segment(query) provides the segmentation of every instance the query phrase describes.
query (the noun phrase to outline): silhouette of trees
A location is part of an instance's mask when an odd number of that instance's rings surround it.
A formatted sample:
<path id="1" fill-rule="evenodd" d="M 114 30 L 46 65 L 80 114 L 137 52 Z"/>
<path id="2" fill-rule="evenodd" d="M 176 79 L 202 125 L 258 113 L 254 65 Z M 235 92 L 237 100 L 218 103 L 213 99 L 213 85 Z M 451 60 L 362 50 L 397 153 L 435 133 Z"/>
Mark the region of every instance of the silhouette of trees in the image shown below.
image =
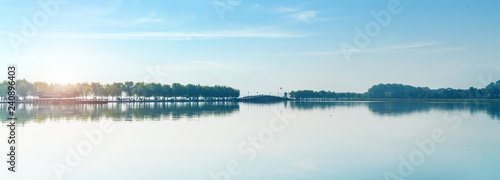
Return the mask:
<path id="1" fill-rule="evenodd" d="M 303 90 L 290 92 L 290 97 L 299 99 L 304 98 L 378 98 L 401 99 L 500 99 L 500 80 L 486 86 L 485 88 L 479 89 L 472 87 L 464 90 L 462 89 L 442 88 L 433 90 L 427 87 L 417 87 L 400 84 L 380 84 L 372 86 L 366 93 L 342 93 L 327 91 L 321 91 Z"/>
<path id="2" fill-rule="evenodd" d="M 206 86 L 190 84 L 184 85 L 178 83 L 168 84 L 137 82 L 128 81 L 123 83 L 119 82 L 108 84 L 102 84 L 98 82 L 69 84 L 49 84 L 45 82 L 30 82 L 20 78 L 16 83 L 16 93 L 21 96 L 25 97 L 31 94 L 41 92 L 54 94 L 71 91 L 75 91 L 82 92 L 82 96 L 107 97 L 120 97 L 124 95 L 128 96 L 143 97 L 153 97 L 157 99 L 172 97 L 198 98 L 239 97 L 240 91 L 231 87 L 215 85 L 216 86 Z M 292 98 L 345 98 L 349 99 L 356 98 L 377 98 L 412 99 L 500 99 L 500 81 L 490 83 L 485 87 L 480 89 L 472 87 L 468 89 L 455 89 L 449 88 L 435 89 L 431 89 L 427 87 L 417 87 L 399 84 L 380 84 L 372 86 L 366 93 L 357 93 L 347 92 L 343 93 L 328 91 L 317 91 L 307 90 L 293 91 L 287 94 Z M 1 97 L 5 97 L 8 85 L 6 80 L 0 83 L 0 93 Z"/>
<path id="3" fill-rule="evenodd" d="M 120 97 L 125 94 L 128 96 L 145 97 L 154 97 L 155 99 L 169 97 L 184 97 L 188 98 L 211 97 L 240 97 L 240 91 L 231 87 L 221 86 L 205 86 L 189 84 L 188 85 L 184 85 L 177 83 L 173 83 L 172 85 L 156 83 L 133 82 L 129 81 L 122 83 L 102 84 L 98 82 L 69 84 L 50 84 L 43 82 L 36 82 L 32 83 L 25 80 L 26 79 L 17 80 L 16 89 L 17 94 L 25 97 L 31 94 L 41 92 L 54 94 L 71 91 L 75 91 L 82 92 L 82 96 L 115 97 Z M 7 92 L 7 81 L 3 81 L 0 85 L 0 94 L 4 97 Z"/>
<path id="4" fill-rule="evenodd" d="M 494 83 L 493 82 L 486 86 L 485 88 L 479 89 L 472 87 L 466 90 L 460 89 L 445 88 L 440 89 L 432 90 L 426 87 L 415 87 L 406 85 L 398 84 L 382 84 L 376 85 L 372 87 L 368 90 L 368 97 L 373 98 L 396 98 L 419 99 L 500 99 L 500 81 L 498 81 Z"/>
<path id="5" fill-rule="evenodd" d="M 295 98 L 301 99 L 304 98 L 349 98 L 347 99 L 356 98 L 363 98 L 366 96 L 364 95 L 365 94 L 348 92 L 344 93 L 339 93 L 328 91 L 319 91 L 305 90 L 302 90 L 298 91 L 293 91 L 289 93 L 290 97 Z"/>

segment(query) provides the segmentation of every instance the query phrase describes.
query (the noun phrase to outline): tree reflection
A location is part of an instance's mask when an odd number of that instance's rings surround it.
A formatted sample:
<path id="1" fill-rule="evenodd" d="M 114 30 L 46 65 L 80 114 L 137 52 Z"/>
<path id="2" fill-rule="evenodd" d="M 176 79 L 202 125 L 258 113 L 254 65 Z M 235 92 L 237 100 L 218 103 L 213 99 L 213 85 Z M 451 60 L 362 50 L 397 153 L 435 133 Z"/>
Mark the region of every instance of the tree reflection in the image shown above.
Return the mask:
<path id="1" fill-rule="evenodd" d="M 43 122 L 47 120 L 53 121 L 64 120 L 98 120 L 102 118 L 107 118 L 115 120 L 131 121 L 154 120 L 177 120 L 183 118 L 194 118 L 208 116 L 222 116 L 234 113 L 239 110 L 239 104 L 235 102 L 177 102 L 175 103 L 121 103 L 99 104 L 85 104 L 63 105 L 50 105 L 28 104 L 18 104 L 16 108 L 16 116 L 20 122 L 28 121 Z M 1 111 L 0 116 L 7 117 L 7 111 Z M 0 104 L 0 108 L 6 109 L 6 104 Z"/>
<path id="2" fill-rule="evenodd" d="M 445 111 L 468 111 L 472 114 L 479 113 L 486 113 L 494 119 L 500 120 L 500 103 L 496 102 L 403 102 L 399 101 L 391 102 L 390 101 L 384 102 L 349 102 L 345 101 L 329 102 L 301 102 L 289 102 L 291 108 L 300 110 L 329 109 L 333 109 L 337 107 L 354 107 L 363 106 L 368 108 L 374 114 L 382 116 L 399 116 L 417 113 L 425 113 L 432 110 Z"/>

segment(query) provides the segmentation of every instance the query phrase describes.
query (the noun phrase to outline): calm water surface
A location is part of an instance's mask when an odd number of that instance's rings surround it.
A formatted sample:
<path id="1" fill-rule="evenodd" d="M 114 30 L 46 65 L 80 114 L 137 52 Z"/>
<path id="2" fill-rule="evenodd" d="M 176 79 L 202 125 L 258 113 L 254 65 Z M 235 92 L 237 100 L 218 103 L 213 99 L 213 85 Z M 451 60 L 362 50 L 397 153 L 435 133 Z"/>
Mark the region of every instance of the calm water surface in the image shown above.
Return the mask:
<path id="1" fill-rule="evenodd" d="M 62 179 L 93 179 L 155 179 L 190 180 L 229 179 L 248 180 L 259 179 L 268 180 L 285 179 L 289 180 L 332 179 L 500 179 L 500 103 L 432 103 L 410 102 L 293 102 L 269 104 L 220 103 L 151 103 L 59 106 L 19 105 L 17 115 L 20 120 L 18 130 L 18 173 L 7 173 L 7 163 L 1 164 L 0 179 L 58 179 L 53 166 L 57 164 L 67 166 L 72 171 L 63 174 Z M 112 128 L 108 133 L 102 132 L 102 142 L 89 146 L 80 145 L 89 141 L 84 132 L 101 131 L 99 122 L 110 122 Z M 69 158 L 73 164 L 68 164 L 68 154 L 79 147 L 87 153 L 79 161 Z M 6 111 L 1 111 L 0 116 L 3 123 L 0 132 L 1 138 L 8 138 Z M 0 152 L 7 152 L 7 142 L 0 144 Z M 5 104 L 0 104 L 1 109 L 6 109 Z"/>

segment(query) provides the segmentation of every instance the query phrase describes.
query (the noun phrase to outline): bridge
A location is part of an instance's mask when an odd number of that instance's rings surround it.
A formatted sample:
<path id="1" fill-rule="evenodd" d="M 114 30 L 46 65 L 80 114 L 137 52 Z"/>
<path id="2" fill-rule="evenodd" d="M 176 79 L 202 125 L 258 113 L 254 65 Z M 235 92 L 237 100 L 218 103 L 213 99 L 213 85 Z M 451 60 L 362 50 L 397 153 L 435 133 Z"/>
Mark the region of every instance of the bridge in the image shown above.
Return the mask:
<path id="1" fill-rule="evenodd" d="M 252 96 L 248 96 L 237 99 L 242 102 L 274 102 L 285 101 L 290 100 L 290 99 L 282 97 L 269 95 L 256 95 Z"/>

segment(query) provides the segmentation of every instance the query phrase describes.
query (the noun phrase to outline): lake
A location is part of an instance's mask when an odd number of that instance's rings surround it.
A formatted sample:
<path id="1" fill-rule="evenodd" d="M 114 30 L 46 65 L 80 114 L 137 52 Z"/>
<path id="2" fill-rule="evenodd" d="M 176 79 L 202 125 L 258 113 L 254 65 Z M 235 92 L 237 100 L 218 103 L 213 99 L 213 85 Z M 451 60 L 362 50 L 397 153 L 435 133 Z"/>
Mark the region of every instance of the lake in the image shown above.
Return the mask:
<path id="1" fill-rule="evenodd" d="M 196 103 L 192 102 L 174 103 L 114 103 L 98 105 L 45 105 L 19 104 L 17 109 L 18 131 L 17 173 L 1 170 L 0 179 L 75 179 L 79 180 L 96 179 L 146 179 L 205 180 L 216 179 L 261 180 L 359 179 L 500 179 L 500 103 L 488 102 L 343 102 L 336 102 L 286 102 L 266 104 L 227 102 Z M 8 148 L 5 140 L 9 133 L 6 111 L 1 111 L 0 116 L 3 122 L 0 131 L 4 143 L 0 143 L 0 152 L 7 152 Z M 7 162 L 0 166 L 7 170 Z M 6 104 L 0 104 L 0 108 L 6 109 Z"/>

